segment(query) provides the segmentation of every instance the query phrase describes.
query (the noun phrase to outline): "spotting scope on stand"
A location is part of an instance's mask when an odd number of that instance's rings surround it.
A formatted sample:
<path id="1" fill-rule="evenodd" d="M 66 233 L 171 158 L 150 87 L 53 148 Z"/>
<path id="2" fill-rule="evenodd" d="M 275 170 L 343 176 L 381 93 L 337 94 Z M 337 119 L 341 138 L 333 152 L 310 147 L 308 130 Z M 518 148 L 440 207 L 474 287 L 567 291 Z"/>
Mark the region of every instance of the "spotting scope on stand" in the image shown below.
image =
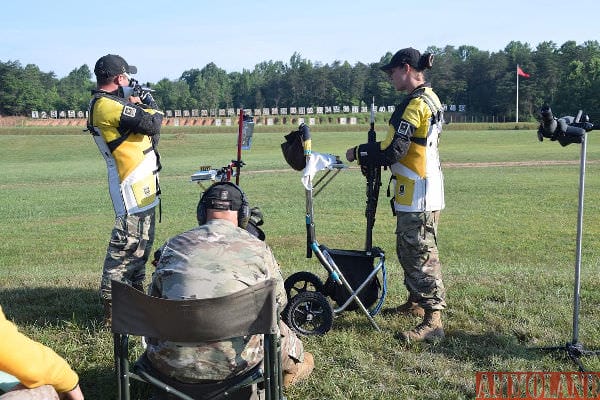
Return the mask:
<path id="1" fill-rule="evenodd" d="M 600 129 L 596 127 L 589 121 L 589 117 L 580 110 L 575 117 L 568 116 L 559 118 L 555 118 L 550 107 L 545 105 L 540 111 L 541 122 L 537 132 L 538 138 L 541 142 L 546 138 L 552 141 L 558 141 L 563 147 L 573 143 L 581 144 L 579 190 L 578 213 L 576 247 L 576 252 L 573 305 L 572 334 L 571 342 L 567 342 L 565 346 L 544 348 L 547 350 L 565 350 L 573 362 L 577 365 L 580 372 L 584 372 L 585 368 L 580 357 L 591 355 L 600 355 L 600 351 L 585 349 L 579 338 L 579 323 L 581 276 L 581 265 L 582 243 L 585 175 L 587 144 L 587 133 L 595 129 Z"/>

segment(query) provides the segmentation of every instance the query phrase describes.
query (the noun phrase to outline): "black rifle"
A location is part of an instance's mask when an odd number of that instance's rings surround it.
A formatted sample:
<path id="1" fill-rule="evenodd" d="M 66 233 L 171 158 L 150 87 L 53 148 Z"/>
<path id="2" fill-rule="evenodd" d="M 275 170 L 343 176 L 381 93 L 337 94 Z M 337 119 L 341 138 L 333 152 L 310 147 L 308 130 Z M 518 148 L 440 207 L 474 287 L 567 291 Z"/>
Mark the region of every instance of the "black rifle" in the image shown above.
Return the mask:
<path id="1" fill-rule="evenodd" d="M 376 213 L 379 195 L 379 191 L 381 186 L 381 167 L 375 164 L 375 160 L 370 160 L 367 164 L 366 179 L 366 209 L 365 214 L 367 222 L 366 233 L 366 239 L 365 250 L 369 253 L 372 249 L 372 232 L 375 222 Z M 374 97 L 371 106 L 370 129 L 368 133 L 368 143 L 376 143 L 375 120 L 375 108 Z"/>

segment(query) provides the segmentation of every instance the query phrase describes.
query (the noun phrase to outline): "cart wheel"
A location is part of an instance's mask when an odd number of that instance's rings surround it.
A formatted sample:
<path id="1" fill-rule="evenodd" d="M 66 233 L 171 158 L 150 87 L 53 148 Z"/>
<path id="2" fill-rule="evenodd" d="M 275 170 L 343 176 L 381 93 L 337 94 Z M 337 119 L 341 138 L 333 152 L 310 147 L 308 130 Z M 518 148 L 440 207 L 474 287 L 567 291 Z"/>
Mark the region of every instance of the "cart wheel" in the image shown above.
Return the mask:
<path id="1" fill-rule="evenodd" d="M 294 331 L 299 334 L 306 335 L 321 335 L 327 333 L 331 328 L 333 324 L 333 310 L 329 302 L 325 296 L 319 292 L 305 291 L 293 297 L 285 309 L 283 315 L 284 322 Z"/>
<path id="2" fill-rule="evenodd" d="M 309 272 L 301 271 L 293 274 L 286 279 L 284 283 L 286 294 L 289 300 L 298 294 L 309 291 L 312 292 L 323 292 L 323 283 L 319 277 Z"/>

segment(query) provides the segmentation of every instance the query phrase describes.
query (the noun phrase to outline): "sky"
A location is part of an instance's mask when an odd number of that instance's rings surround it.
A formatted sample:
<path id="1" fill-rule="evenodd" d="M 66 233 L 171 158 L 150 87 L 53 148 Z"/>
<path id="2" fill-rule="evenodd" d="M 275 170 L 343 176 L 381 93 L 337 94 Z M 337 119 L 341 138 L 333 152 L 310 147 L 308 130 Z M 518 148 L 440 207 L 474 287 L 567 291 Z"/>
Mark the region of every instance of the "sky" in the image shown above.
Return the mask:
<path id="1" fill-rule="evenodd" d="M 313 63 L 331 64 L 335 61 L 367 64 L 377 62 L 388 52 L 392 53 L 404 47 L 413 47 L 423 51 L 430 46 L 440 47 L 469 45 L 484 51 L 497 52 L 504 49 L 512 40 L 527 44 L 534 50 L 539 43 L 551 41 L 559 46 L 570 40 L 580 44 L 592 40 L 600 40 L 600 31 L 594 23 L 600 13 L 600 2 L 596 0 L 567 1 L 507 0 L 454 0 L 402 1 L 379 0 L 363 1 L 315 0 L 293 1 L 282 0 L 238 1 L 154 1 L 131 2 L 110 0 L 90 1 L 32 1 L 21 3 L 17 1 L 4 2 L 0 8 L 0 62 L 17 61 L 22 65 L 35 64 L 43 72 L 53 72 L 59 79 L 85 64 L 92 70 L 97 59 L 106 54 L 119 54 L 138 68 L 137 81 L 155 83 L 164 78 L 176 81 L 187 69 L 201 69 L 211 62 L 227 72 L 250 70 L 263 61 L 281 61 L 288 65 L 294 53 Z"/>

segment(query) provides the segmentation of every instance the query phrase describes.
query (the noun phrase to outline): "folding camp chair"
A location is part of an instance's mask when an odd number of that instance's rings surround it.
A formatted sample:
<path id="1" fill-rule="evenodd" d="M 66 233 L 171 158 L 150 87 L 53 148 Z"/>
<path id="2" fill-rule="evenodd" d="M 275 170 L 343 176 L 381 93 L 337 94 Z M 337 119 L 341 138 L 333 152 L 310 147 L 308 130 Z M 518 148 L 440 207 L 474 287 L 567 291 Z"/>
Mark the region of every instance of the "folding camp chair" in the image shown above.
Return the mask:
<path id="1" fill-rule="evenodd" d="M 171 300 L 152 297 L 118 281 L 112 281 L 112 330 L 114 337 L 114 355 L 118 386 L 118 399 L 130 400 L 130 378 L 147 383 L 164 392 L 181 399 L 215 400 L 220 399 L 252 399 L 257 387 L 263 392 L 266 400 L 283 400 L 282 385 L 281 355 L 278 328 L 279 313 L 274 293 L 275 281 L 271 279 L 226 296 L 217 298 L 182 300 Z M 189 384 L 176 381 L 155 370 L 144 353 L 130 368 L 128 336 L 133 335 L 177 342 L 202 342 L 219 341 L 253 334 L 264 334 L 264 361 L 245 374 L 223 381 L 214 381 L 207 383 Z"/>

